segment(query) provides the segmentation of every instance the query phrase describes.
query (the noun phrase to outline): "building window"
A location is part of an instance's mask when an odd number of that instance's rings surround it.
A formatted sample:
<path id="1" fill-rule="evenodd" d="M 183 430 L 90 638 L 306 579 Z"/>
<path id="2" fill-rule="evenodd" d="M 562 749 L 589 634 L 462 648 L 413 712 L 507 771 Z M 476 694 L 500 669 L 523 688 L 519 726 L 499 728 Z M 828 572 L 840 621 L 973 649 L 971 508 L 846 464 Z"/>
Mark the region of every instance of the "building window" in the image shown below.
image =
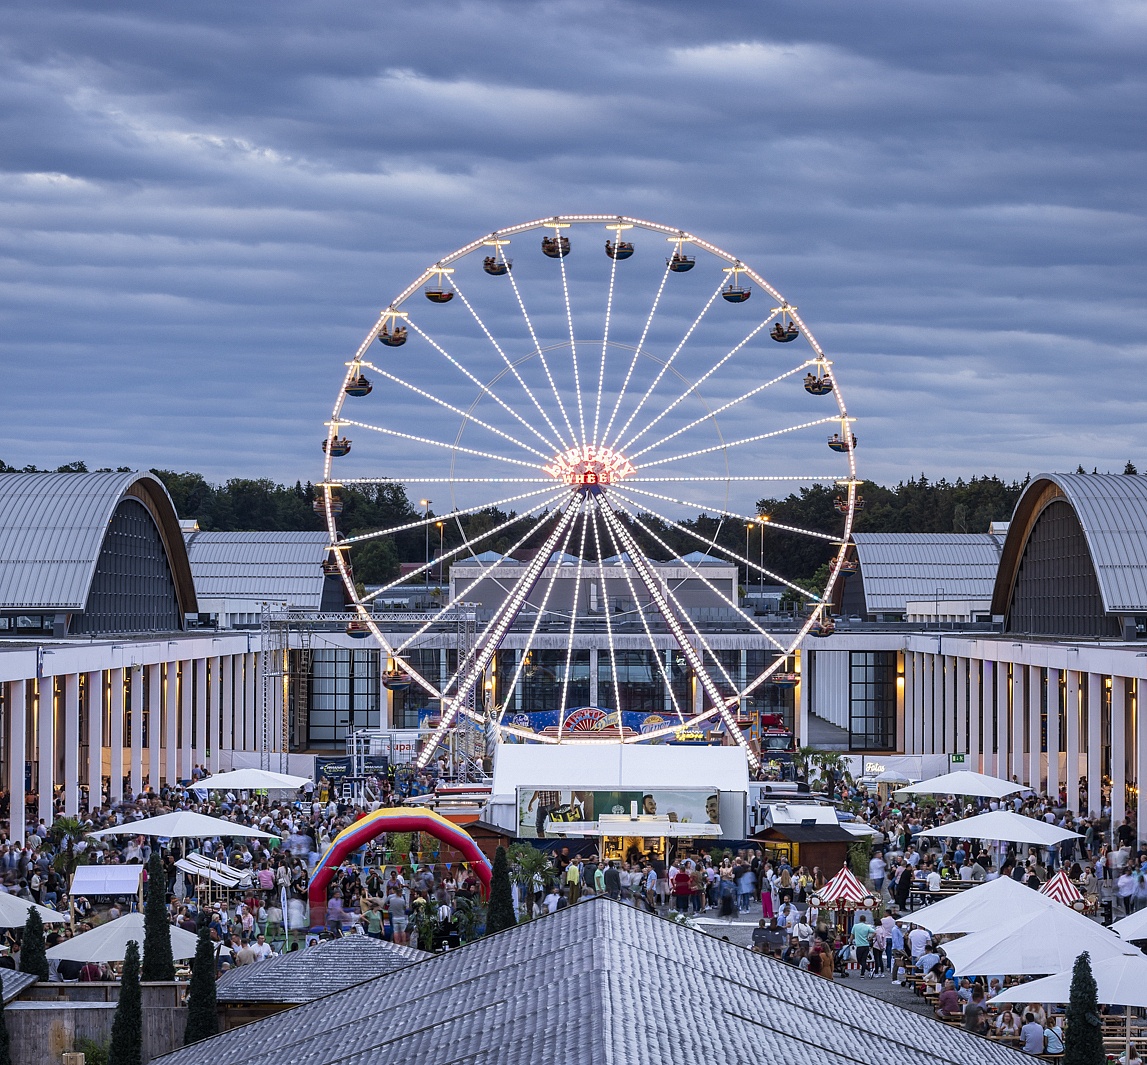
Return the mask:
<path id="1" fill-rule="evenodd" d="M 458 654 L 457 649 L 442 649 L 436 647 L 406 650 L 402 658 L 416 671 L 443 692 L 457 668 Z M 432 696 L 420 685 L 414 682 L 407 690 L 394 692 L 392 701 L 393 727 L 397 729 L 416 729 L 420 727 L 420 715 L 425 718 L 428 712 L 433 715 L 440 713 L 441 702 Z"/>
<path id="2" fill-rule="evenodd" d="M 665 652 L 655 652 L 651 650 L 616 650 L 617 689 L 614 685 L 614 674 L 609 649 L 600 649 L 598 655 L 598 703 L 602 708 L 619 710 L 625 712 L 672 713 L 672 701 L 668 698 L 662 674 Z M 692 673 L 684 656 L 678 651 L 672 651 L 666 668 L 678 704 L 686 715 L 691 713 L 691 685 Z"/>
<path id="3" fill-rule="evenodd" d="M 896 741 L 897 694 L 897 652 L 850 652 L 850 750 L 890 751 L 895 749 Z"/>
<path id="4" fill-rule="evenodd" d="M 308 740 L 311 747 L 342 747 L 349 734 L 360 729 L 380 728 L 379 653 L 369 649 L 358 650 L 320 648 L 313 652 L 308 721 Z"/>

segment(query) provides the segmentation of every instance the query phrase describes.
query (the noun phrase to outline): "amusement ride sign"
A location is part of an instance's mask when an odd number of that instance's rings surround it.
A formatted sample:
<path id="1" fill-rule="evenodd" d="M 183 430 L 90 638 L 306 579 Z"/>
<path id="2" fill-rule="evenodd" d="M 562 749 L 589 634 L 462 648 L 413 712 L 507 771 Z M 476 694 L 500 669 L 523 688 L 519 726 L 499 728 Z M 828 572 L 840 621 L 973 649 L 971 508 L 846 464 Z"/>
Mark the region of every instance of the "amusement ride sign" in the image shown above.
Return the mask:
<path id="1" fill-rule="evenodd" d="M 624 456 L 608 447 L 597 447 L 593 445 L 585 445 L 578 448 L 572 448 L 558 454 L 551 463 L 542 467 L 543 471 L 561 482 L 573 486 L 587 486 L 612 484 L 636 472 L 636 468 Z"/>

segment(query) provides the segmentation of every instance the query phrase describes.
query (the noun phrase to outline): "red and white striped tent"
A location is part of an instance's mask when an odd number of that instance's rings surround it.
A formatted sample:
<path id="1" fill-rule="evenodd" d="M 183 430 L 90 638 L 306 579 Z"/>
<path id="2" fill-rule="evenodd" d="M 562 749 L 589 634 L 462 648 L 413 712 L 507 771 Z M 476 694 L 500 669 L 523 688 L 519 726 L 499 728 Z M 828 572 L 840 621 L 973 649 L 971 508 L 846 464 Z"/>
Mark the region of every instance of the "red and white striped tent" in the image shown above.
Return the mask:
<path id="1" fill-rule="evenodd" d="M 828 909 L 834 909 L 833 903 L 850 902 L 858 904 L 873 894 L 864 887 L 849 869 L 845 867 L 816 893 L 821 900 L 821 907 Z"/>
<path id="2" fill-rule="evenodd" d="M 1062 903 L 1067 906 L 1071 906 L 1075 902 L 1083 898 L 1082 894 L 1068 876 L 1065 870 L 1061 869 L 1040 888 L 1040 893 Z"/>

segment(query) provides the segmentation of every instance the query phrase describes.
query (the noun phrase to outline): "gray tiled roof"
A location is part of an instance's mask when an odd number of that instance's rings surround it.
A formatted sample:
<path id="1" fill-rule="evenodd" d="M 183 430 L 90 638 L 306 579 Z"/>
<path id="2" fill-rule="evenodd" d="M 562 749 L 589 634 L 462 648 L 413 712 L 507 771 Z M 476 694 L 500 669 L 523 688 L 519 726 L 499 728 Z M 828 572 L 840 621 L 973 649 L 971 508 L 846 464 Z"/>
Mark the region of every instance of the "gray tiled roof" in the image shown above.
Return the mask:
<path id="1" fill-rule="evenodd" d="M 689 1065 L 715 1057 L 723 1063 L 806 1065 L 883 1065 L 901 1061 L 920 1065 L 1016 1065 L 1025 1060 L 1015 1052 L 721 940 L 605 899 L 595 899 L 318 1001 L 235 1030 L 157 1060 L 164 1065 L 380 1065 L 522 1065 L 531 1061 L 572 1065 Z"/>
<path id="2" fill-rule="evenodd" d="M 354 935 L 320 943 L 308 949 L 281 955 L 256 964 L 241 966 L 227 972 L 217 984 L 217 1000 L 222 1003 L 307 1003 L 428 958 L 424 952 L 409 947 L 383 942 L 364 935 Z"/>
<path id="3" fill-rule="evenodd" d="M 193 532 L 186 536 L 187 550 L 198 594 L 204 598 L 228 598 L 284 602 L 301 609 L 320 610 L 325 577 L 320 566 L 330 551 L 326 532 L 289 532 Z"/>
<path id="4" fill-rule="evenodd" d="M 28 987 L 37 982 L 35 975 L 20 972 L 0 967 L 0 991 L 4 1002 L 8 1003 Z"/>
<path id="5" fill-rule="evenodd" d="M 857 533 L 852 536 L 859 565 L 867 612 L 903 612 L 908 601 L 965 599 L 989 600 L 992 596 L 1000 555 L 1001 542 L 989 533 Z"/>

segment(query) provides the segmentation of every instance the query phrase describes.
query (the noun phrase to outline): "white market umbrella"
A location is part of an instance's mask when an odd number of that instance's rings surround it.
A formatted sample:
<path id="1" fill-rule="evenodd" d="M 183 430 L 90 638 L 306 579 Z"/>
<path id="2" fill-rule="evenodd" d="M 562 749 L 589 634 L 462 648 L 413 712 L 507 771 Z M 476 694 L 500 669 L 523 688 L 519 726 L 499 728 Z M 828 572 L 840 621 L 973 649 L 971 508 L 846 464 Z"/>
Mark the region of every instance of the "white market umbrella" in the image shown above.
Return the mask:
<path id="1" fill-rule="evenodd" d="M 96 839 L 108 836 L 128 836 L 141 835 L 168 838 L 190 838 L 199 839 L 220 836 L 249 839 L 254 838 L 266 839 L 275 838 L 270 834 L 259 829 L 190 811 L 178 811 L 99 830 L 88 834 Z"/>
<path id="2" fill-rule="evenodd" d="M 918 836 L 963 839 L 982 839 L 1042 846 L 1051 846 L 1072 838 L 1079 838 L 1081 834 L 1061 828 L 1038 819 L 1003 810 L 997 810 L 953 822 L 920 832 Z"/>
<path id="3" fill-rule="evenodd" d="M 1110 926 L 1111 930 L 1117 933 L 1126 941 L 1147 939 L 1147 909 L 1141 909 L 1115 922 Z"/>
<path id="4" fill-rule="evenodd" d="M 897 770 L 892 769 L 883 771 L 873 778 L 876 783 L 893 784 L 907 784 L 911 783 L 911 778 Z"/>
<path id="5" fill-rule="evenodd" d="M 958 975 L 1048 975 L 1070 970 L 1079 954 L 1088 952 L 1095 963 L 1126 954 L 1138 953 L 1134 948 L 1100 925 L 1068 908 L 1057 903 L 1049 908 L 1044 908 L 950 942 L 944 948 Z"/>
<path id="6" fill-rule="evenodd" d="M 255 768 L 245 768 L 204 778 L 191 785 L 192 790 L 234 790 L 238 791 L 257 790 L 296 790 L 308 782 L 309 778 L 273 772 Z"/>
<path id="7" fill-rule="evenodd" d="M 953 795 L 1000 798 L 1027 790 L 1026 786 L 1000 778 L 965 770 L 946 774 L 908 786 L 896 789 L 898 794 Z"/>
<path id="8" fill-rule="evenodd" d="M 31 902 L 27 901 L 9 893 L 3 892 L 0 896 L 0 927 L 5 928 L 23 927 L 28 916 L 29 909 L 35 910 L 40 916 L 44 924 L 55 924 L 67 922 L 68 916 Z"/>
<path id="9" fill-rule="evenodd" d="M 135 941 L 143 950 L 144 936 L 144 914 L 136 912 L 127 914 L 48 949 L 46 953 L 49 959 L 68 960 L 79 962 L 123 962 L 129 941 Z M 169 927 L 174 960 L 193 958 L 197 945 L 197 936 L 173 925 Z"/>
<path id="10" fill-rule="evenodd" d="M 1098 988 L 1097 1001 L 1102 1004 L 1147 1008 L 1147 956 L 1137 953 L 1120 955 L 1092 964 L 1092 972 Z M 1001 1002 L 1024 1003 L 1031 1002 L 1064 1003 L 1069 1002 L 1073 968 L 1004 990 L 992 998 L 992 1003 Z"/>
<path id="11" fill-rule="evenodd" d="M 962 890 L 950 897 L 902 916 L 901 922 L 919 925 L 934 933 L 970 933 L 986 931 L 1034 912 L 1062 905 L 1052 898 L 1044 895 L 1009 877 L 1000 877 L 974 887 Z"/>

